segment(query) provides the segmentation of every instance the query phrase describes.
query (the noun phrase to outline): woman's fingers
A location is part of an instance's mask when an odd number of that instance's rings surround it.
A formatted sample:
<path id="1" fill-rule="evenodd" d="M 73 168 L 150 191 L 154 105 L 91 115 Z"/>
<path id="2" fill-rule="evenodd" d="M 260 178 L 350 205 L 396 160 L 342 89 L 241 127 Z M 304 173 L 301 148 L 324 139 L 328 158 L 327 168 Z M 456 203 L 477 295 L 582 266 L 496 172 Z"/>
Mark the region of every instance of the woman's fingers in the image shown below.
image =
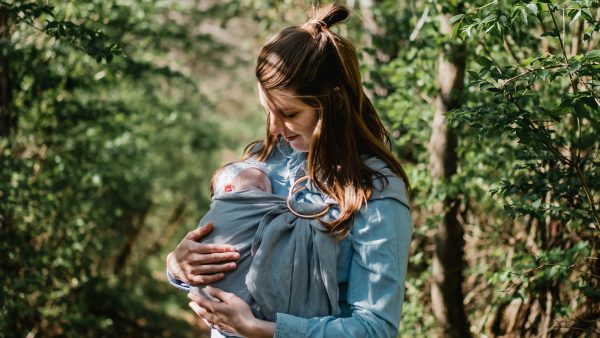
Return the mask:
<path id="1" fill-rule="evenodd" d="M 189 293 L 188 298 L 192 300 L 201 309 L 198 314 L 202 317 L 205 318 L 211 322 L 215 323 L 218 321 L 219 315 L 226 315 L 229 311 L 229 305 L 223 302 L 212 301 L 202 296 L 193 293 Z M 223 299 L 227 299 L 231 294 L 228 293 L 216 288 L 212 288 L 211 292 L 216 295 L 223 297 Z M 203 289 L 207 292 L 208 287 Z"/>
<path id="2" fill-rule="evenodd" d="M 235 295 L 216 288 L 207 286 L 202 290 L 207 294 L 203 296 L 189 292 L 188 296 L 191 301 L 190 306 L 198 316 L 209 322 L 211 327 L 224 330 L 229 331 L 239 336 L 246 336 L 237 333 L 246 331 L 249 332 L 253 322 L 256 320 L 249 305 L 242 299 Z M 210 295 L 222 301 L 211 301 L 208 297 Z"/>
<path id="3" fill-rule="evenodd" d="M 189 305 L 196 314 L 204 319 L 203 314 L 207 311 L 201 307 L 196 303 L 192 301 L 193 302 L 189 302 Z"/>
<path id="4" fill-rule="evenodd" d="M 220 273 L 228 272 L 233 270 L 237 267 L 236 263 L 230 262 L 229 263 L 217 264 L 198 265 L 191 268 L 190 273 L 194 275 L 204 275 Z"/>
<path id="5" fill-rule="evenodd" d="M 186 275 L 205 275 L 221 273 L 228 272 L 233 270 L 237 267 L 236 263 L 232 262 L 227 262 L 220 264 L 204 264 L 190 265 L 188 269 L 186 269 Z"/>
<path id="6" fill-rule="evenodd" d="M 188 265 L 184 270 L 184 276 L 186 280 L 193 284 L 209 284 L 217 282 L 225 277 L 224 273 L 235 269 L 237 266 L 235 263 L 231 262 L 230 263 L 216 264 L 192 265 Z"/>
<path id="7" fill-rule="evenodd" d="M 221 244 L 210 244 L 200 243 L 190 247 L 190 251 L 200 254 L 223 253 L 238 253 L 235 247 L 231 245 Z"/>
<path id="8" fill-rule="evenodd" d="M 190 279 L 192 284 L 200 285 L 204 285 L 211 284 L 217 282 L 221 280 L 225 277 L 225 273 L 215 273 L 217 274 L 203 275 L 192 275 Z"/>
<path id="9" fill-rule="evenodd" d="M 196 242 L 212 231 L 213 223 L 207 223 L 206 225 L 195 230 L 189 232 L 176 248 L 174 252 L 167 256 L 167 265 L 172 274 L 177 278 L 185 282 L 193 284 L 208 284 L 216 282 L 224 278 L 224 273 L 234 269 L 238 266 L 232 261 L 240 260 L 240 255 L 236 250 L 234 246 L 229 245 L 207 244 Z"/>
<path id="10" fill-rule="evenodd" d="M 203 322 L 204 322 L 207 327 L 211 327 L 212 324 L 214 324 L 210 322 L 204 318 L 200 317 Z"/>
<path id="11" fill-rule="evenodd" d="M 215 315 L 199 305 L 195 302 L 193 301 L 189 303 L 190 308 L 202 319 L 205 324 L 211 328 L 218 329 L 216 330 L 221 330 L 220 326 L 215 324 L 216 321 L 218 321 L 218 316 Z"/>
<path id="12" fill-rule="evenodd" d="M 211 322 L 212 324 L 214 320 L 215 319 L 213 315 L 204 308 L 197 304 L 197 303 L 193 301 L 188 303 L 189 307 L 210 326 Z"/>
<path id="13" fill-rule="evenodd" d="M 198 294 L 190 292 L 189 294 L 188 292 L 188 298 L 189 298 L 193 301 L 197 302 L 201 301 L 206 300 L 206 298 Z"/>
<path id="14" fill-rule="evenodd" d="M 235 261 L 240 258 L 240 254 L 237 252 L 225 252 L 223 253 L 204 253 L 206 254 L 198 253 L 190 254 L 189 261 L 191 263 L 194 265 L 205 264 L 212 264 L 224 262 Z"/>
<path id="15" fill-rule="evenodd" d="M 212 231 L 213 227 L 213 226 L 212 222 L 210 222 L 205 225 L 189 232 L 186 234 L 185 239 L 187 239 L 193 241 L 198 241 L 202 238 L 204 237 Z"/>
<path id="16" fill-rule="evenodd" d="M 202 309 L 209 312 L 213 312 L 214 311 L 213 306 L 218 303 L 211 301 L 206 298 L 196 294 L 190 293 L 188 293 L 188 298 L 190 299 Z"/>
<path id="17" fill-rule="evenodd" d="M 206 292 L 211 296 L 218 299 L 223 302 L 227 302 L 233 295 L 232 293 L 229 293 L 215 287 L 208 286 L 203 290 Z"/>

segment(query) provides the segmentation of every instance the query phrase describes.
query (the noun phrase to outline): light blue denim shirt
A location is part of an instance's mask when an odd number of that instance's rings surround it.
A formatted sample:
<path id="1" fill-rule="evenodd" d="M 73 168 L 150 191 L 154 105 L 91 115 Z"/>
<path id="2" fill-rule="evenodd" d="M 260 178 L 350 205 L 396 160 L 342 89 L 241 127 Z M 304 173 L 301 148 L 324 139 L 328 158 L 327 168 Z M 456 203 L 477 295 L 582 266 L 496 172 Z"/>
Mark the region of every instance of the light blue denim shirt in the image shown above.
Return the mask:
<path id="1" fill-rule="evenodd" d="M 409 211 L 407 193 L 404 185 L 390 184 L 379 197 L 375 196 L 355 215 L 351 233 L 341 241 L 337 267 L 341 315 L 337 317 L 331 316 L 311 318 L 302 318 L 281 313 L 276 315 L 276 327 L 274 337 L 396 337 L 398 333 L 403 300 L 409 248 L 412 235 L 412 219 Z M 270 170 L 269 176 L 272 184 L 273 193 L 282 196 L 287 196 L 291 183 L 304 175 L 306 166 L 306 154 L 294 151 L 283 141 L 265 162 Z M 168 273 L 169 281 L 178 288 L 187 290 L 189 286 L 175 279 Z"/>

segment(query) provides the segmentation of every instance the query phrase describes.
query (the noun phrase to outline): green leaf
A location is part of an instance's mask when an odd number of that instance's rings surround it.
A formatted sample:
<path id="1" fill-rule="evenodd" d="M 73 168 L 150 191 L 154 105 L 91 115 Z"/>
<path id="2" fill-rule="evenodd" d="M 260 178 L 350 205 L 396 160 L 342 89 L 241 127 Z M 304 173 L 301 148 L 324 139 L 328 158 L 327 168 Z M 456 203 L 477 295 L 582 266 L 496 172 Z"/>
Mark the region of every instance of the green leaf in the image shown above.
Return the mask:
<path id="1" fill-rule="evenodd" d="M 536 61 L 539 60 L 540 57 L 530 57 L 524 60 L 520 63 L 520 66 L 525 67 L 531 65 Z"/>
<path id="2" fill-rule="evenodd" d="M 461 26 L 459 21 L 459 23 L 454 24 L 452 27 L 451 33 L 450 35 L 453 39 L 457 37 L 458 30 L 459 30 Z"/>
<path id="3" fill-rule="evenodd" d="M 462 19 L 465 15 L 463 14 L 459 14 L 454 16 L 450 19 L 450 23 L 453 24 Z"/>
<path id="4" fill-rule="evenodd" d="M 576 13 L 571 20 L 569 24 L 569 26 L 573 26 L 571 25 L 576 21 L 577 21 L 581 14 L 581 11 L 580 10 L 576 12 Z"/>
<path id="5" fill-rule="evenodd" d="M 486 57 L 481 55 L 477 55 L 476 57 L 475 55 L 475 61 L 480 65 L 484 67 L 488 67 L 494 64 L 492 60 Z"/>
<path id="6" fill-rule="evenodd" d="M 467 26 L 464 30 L 464 31 L 469 38 L 473 37 L 472 36 L 472 27 L 474 26 Z"/>
<path id="7" fill-rule="evenodd" d="M 597 25 L 596 21 L 589 11 L 586 9 L 585 9 L 581 11 L 581 15 L 585 18 L 588 23 L 596 23 Z"/>
<path id="8" fill-rule="evenodd" d="M 539 12 L 538 11 L 537 5 L 534 3 L 530 3 L 525 6 L 531 11 L 534 16 L 537 16 Z"/>
<path id="9" fill-rule="evenodd" d="M 593 50 L 585 54 L 583 60 L 593 62 L 600 62 L 600 50 L 598 49 L 594 50 Z"/>
<path id="10" fill-rule="evenodd" d="M 576 112 L 581 117 L 591 118 L 594 114 L 598 112 L 600 108 L 596 102 L 593 97 L 587 96 L 577 98 L 573 101 L 573 105 Z"/>

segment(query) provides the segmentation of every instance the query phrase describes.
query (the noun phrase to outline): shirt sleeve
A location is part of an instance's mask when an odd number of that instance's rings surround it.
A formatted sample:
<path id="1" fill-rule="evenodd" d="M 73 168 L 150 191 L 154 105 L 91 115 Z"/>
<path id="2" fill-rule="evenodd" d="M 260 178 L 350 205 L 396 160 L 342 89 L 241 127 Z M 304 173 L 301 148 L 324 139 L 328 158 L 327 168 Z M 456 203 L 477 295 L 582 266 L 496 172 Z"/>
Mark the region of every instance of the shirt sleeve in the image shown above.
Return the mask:
<path id="1" fill-rule="evenodd" d="M 167 277 L 167 278 L 170 284 L 179 289 L 185 291 L 189 291 L 190 289 L 190 285 L 174 277 L 174 276 L 167 267 L 166 273 Z"/>
<path id="2" fill-rule="evenodd" d="M 352 316 L 342 318 L 330 316 L 307 319 L 281 313 L 277 314 L 274 337 L 397 337 L 404 297 L 404 286 L 408 261 L 408 255 L 412 232 L 412 220 L 408 207 L 393 198 L 386 198 L 370 201 L 356 216 L 350 237 L 353 252 L 349 274 L 347 297 Z"/>

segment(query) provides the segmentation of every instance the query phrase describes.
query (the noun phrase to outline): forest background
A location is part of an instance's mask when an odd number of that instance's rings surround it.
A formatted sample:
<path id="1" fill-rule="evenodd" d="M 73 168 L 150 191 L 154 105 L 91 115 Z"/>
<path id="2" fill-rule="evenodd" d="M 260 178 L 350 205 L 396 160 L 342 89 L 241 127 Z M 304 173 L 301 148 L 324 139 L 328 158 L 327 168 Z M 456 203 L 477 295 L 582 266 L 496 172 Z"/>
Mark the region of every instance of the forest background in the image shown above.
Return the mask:
<path id="1" fill-rule="evenodd" d="M 224 161 L 236 159 L 246 144 L 264 134 L 264 113 L 258 104 L 253 68 L 258 49 L 273 32 L 304 20 L 304 10 L 310 3 L 293 0 L 251 1 L 166 0 L 0 1 L 0 337 L 195 337 L 206 330 L 188 308 L 186 295 L 167 284 L 165 277 L 165 256 L 196 223 L 209 206 L 208 184 L 212 171 Z M 415 224 L 400 337 L 586 337 L 600 334 L 600 262 L 598 254 L 600 227 L 600 114 L 598 93 L 600 9 L 598 1 L 569 1 L 353 0 L 344 3 L 354 11 L 351 19 L 333 30 L 355 42 L 367 91 L 392 135 L 393 149 L 407 171 L 413 187 L 412 210 Z"/>

